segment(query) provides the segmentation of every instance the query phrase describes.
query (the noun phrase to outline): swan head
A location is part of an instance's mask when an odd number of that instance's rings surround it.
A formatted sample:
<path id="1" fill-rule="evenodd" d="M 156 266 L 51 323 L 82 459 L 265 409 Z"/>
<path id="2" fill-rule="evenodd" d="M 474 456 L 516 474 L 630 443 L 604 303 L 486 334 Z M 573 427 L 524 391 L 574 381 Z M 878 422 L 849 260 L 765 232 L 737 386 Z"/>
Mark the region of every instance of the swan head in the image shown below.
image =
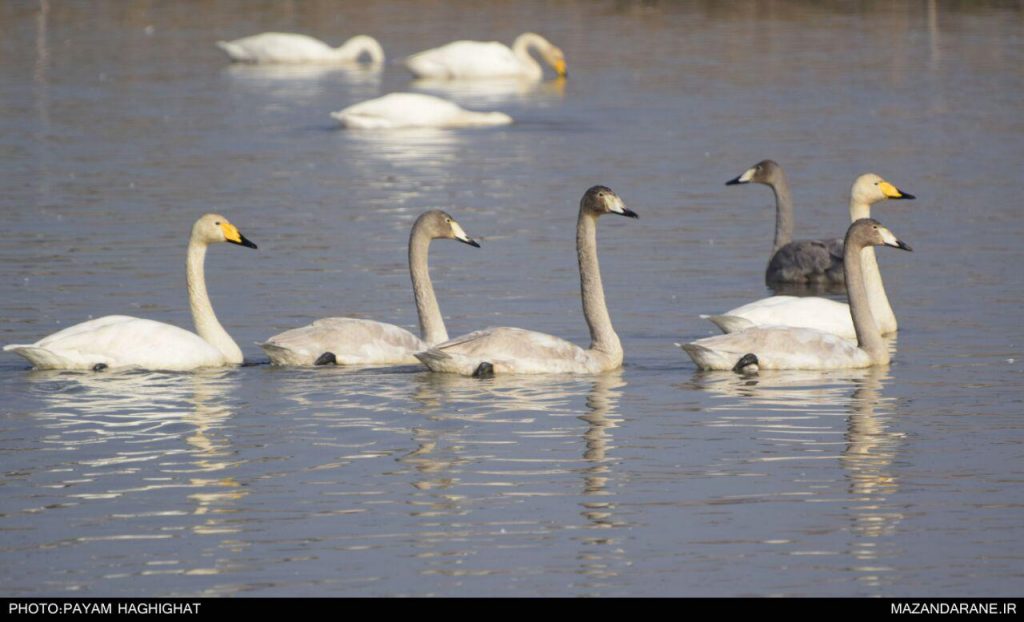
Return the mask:
<path id="1" fill-rule="evenodd" d="M 639 214 L 625 207 L 622 200 L 616 193 L 606 186 L 598 185 L 588 189 L 581 199 L 581 210 L 595 216 L 599 216 L 610 213 L 637 219 Z"/>
<path id="2" fill-rule="evenodd" d="M 875 173 L 867 173 L 857 178 L 851 190 L 852 199 L 857 203 L 870 204 L 889 199 L 916 199 L 914 195 L 904 192 Z"/>
<path id="3" fill-rule="evenodd" d="M 563 51 L 559 48 L 553 45 L 551 45 L 543 54 L 545 60 L 554 70 L 559 78 L 563 78 L 567 76 L 567 67 L 565 57 Z"/>
<path id="4" fill-rule="evenodd" d="M 747 170 L 742 174 L 726 182 L 726 185 L 735 185 L 749 183 L 760 183 L 768 185 L 773 185 L 783 175 L 781 166 L 772 160 L 763 160 Z"/>
<path id="5" fill-rule="evenodd" d="M 527 32 L 520 35 L 513 44 L 513 48 L 518 48 L 533 47 L 538 50 L 541 56 L 554 70 L 559 77 L 563 78 L 567 76 L 567 67 L 563 51 L 559 48 L 540 35 L 531 32 Z"/>
<path id="6" fill-rule="evenodd" d="M 878 221 L 872 218 L 862 218 L 853 223 L 848 230 L 844 244 L 862 248 L 869 246 L 888 246 L 908 251 L 912 251 L 911 247 L 897 237 L 887 228 Z"/>
<path id="7" fill-rule="evenodd" d="M 454 239 L 479 249 L 480 245 L 476 240 L 468 236 L 461 226 L 451 215 L 441 210 L 431 210 L 421 215 L 413 228 L 424 227 L 432 239 Z"/>
<path id="8" fill-rule="evenodd" d="M 192 239 L 207 244 L 227 242 L 256 249 L 257 245 L 249 240 L 239 232 L 236 226 L 231 223 L 224 217 L 218 214 L 206 214 L 197 220 L 192 229 Z"/>

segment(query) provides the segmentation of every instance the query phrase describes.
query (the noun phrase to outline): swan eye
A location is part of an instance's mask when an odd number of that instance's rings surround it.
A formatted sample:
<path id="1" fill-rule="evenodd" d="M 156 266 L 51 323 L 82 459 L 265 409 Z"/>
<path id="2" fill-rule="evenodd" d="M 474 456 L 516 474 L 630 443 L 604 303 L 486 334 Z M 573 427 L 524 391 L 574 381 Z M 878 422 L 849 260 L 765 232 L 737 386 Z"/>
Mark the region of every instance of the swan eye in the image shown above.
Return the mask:
<path id="1" fill-rule="evenodd" d="M 215 223 L 216 226 L 220 226 L 221 224 L 222 223 L 218 221 L 216 222 Z"/>

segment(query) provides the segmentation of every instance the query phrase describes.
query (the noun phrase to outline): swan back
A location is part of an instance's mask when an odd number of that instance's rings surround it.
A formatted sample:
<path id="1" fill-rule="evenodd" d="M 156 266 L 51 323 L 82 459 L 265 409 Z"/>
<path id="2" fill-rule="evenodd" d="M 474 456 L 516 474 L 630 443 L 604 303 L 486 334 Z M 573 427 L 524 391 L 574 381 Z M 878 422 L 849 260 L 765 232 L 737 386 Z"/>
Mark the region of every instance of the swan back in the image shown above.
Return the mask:
<path id="1" fill-rule="evenodd" d="M 374 38 L 364 35 L 357 35 L 338 48 L 334 48 L 324 42 L 309 36 L 294 33 L 267 32 L 230 41 L 220 41 L 216 44 L 229 55 L 232 61 L 252 63 L 283 64 L 322 63 L 354 63 L 365 52 L 375 64 L 384 61 L 384 54 L 381 45 Z"/>
<path id="2" fill-rule="evenodd" d="M 452 128 L 503 125 L 513 123 L 512 118 L 501 112 L 479 112 L 466 110 L 451 102 L 434 96 L 414 93 L 393 93 L 388 95 L 356 104 L 331 114 L 343 127 L 355 129 L 393 129 L 419 127 Z"/>

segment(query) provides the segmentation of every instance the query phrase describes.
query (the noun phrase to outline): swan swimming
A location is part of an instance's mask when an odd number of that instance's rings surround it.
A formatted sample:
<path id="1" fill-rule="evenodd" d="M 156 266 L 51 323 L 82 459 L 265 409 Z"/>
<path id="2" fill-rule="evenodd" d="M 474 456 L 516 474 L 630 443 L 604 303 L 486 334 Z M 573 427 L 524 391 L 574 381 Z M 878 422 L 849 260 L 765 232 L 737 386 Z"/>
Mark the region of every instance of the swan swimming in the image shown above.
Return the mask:
<path id="1" fill-rule="evenodd" d="M 226 242 L 255 249 L 256 245 L 247 239 L 225 217 L 215 214 L 206 214 L 196 221 L 192 229 L 187 251 L 186 274 L 187 290 L 196 333 L 190 332 L 173 325 L 151 320 L 119 315 L 105 316 L 71 326 L 31 344 L 16 344 L 4 346 L 4 351 L 11 351 L 25 358 L 37 369 L 98 370 L 129 367 L 150 370 L 182 371 L 205 367 L 240 365 L 243 361 L 243 353 L 221 325 L 214 313 L 205 285 L 204 264 L 207 247 L 211 244 Z"/>
<path id="2" fill-rule="evenodd" d="M 434 239 L 453 239 L 478 248 L 480 244 L 469 237 L 455 219 L 442 210 L 432 210 L 422 214 L 413 224 L 408 247 L 409 265 L 420 328 L 420 338 L 395 325 L 370 320 L 342 317 L 320 319 L 306 326 L 286 331 L 258 344 L 268 355 L 273 365 L 317 365 L 332 364 L 365 366 L 419 364 L 413 354 L 433 345 L 448 340 L 448 336 L 429 274 L 428 253 L 430 242 Z"/>
<path id="3" fill-rule="evenodd" d="M 512 124 L 513 118 L 501 112 L 479 112 L 466 110 L 449 101 L 429 95 L 413 93 L 393 93 L 382 97 L 358 103 L 331 114 L 344 128 L 357 129 L 445 128 L 458 128 L 503 125 Z"/>
<path id="4" fill-rule="evenodd" d="M 701 316 L 710 320 L 726 333 L 730 333 L 757 325 L 779 325 L 812 328 L 836 334 L 849 339 L 857 338 L 848 304 L 819 297 L 773 296 L 749 303 L 717 315 Z M 871 205 L 887 199 L 915 199 L 914 195 L 906 193 L 874 173 L 867 173 L 857 178 L 851 188 L 850 208 L 851 222 L 870 217 Z M 864 250 L 864 271 L 868 297 L 874 318 L 878 323 L 881 334 L 886 335 L 897 331 L 898 325 L 887 296 L 872 246 Z M 838 248 L 843 249 L 843 243 L 839 241 Z"/>
<path id="5" fill-rule="evenodd" d="M 334 48 L 319 40 L 302 34 L 269 32 L 229 41 L 218 41 L 217 45 L 235 62 L 274 64 L 328 63 L 351 64 L 358 62 L 359 58 L 365 54 L 375 64 L 383 63 L 385 59 L 383 49 L 377 40 L 365 35 L 358 35 L 351 38 L 339 47 Z"/>
<path id="6" fill-rule="evenodd" d="M 597 254 L 596 231 L 598 218 L 605 214 L 615 214 L 638 219 L 637 213 L 625 207 L 620 197 L 606 186 L 594 186 L 586 191 L 581 200 L 577 224 L 577 251 L 580 274 L 583 310 L 592 338 L 590 348 L 585 350 L 563 339 L 539 332 L 507 327 L 489 328 L 471 333 L 437 345 L 415 355 L 432 371 L 482 377 L 498 374 L 544 374 L 555 373 L 592 374 L 619 368 L 623 360 L 623 349 L 611 323 L 605 300 Z"/>
<path id="7" fill-rule="evenodd" d="M 748 372 L 760 369 L 834 369 L 857 368 L 889 364 L 890 355 L 873 316 L 867 297 L 863 268 L 863 250 L 874 245 L 884 245 L 911 251 L 910 247 L 900 240 L 876 220 L 863 217 L 849 227 L 844 243 L 844 268 L 846 272 L 846 285 L 857 338 L 856 344 L 833 334 L 807 328 L 772 326 L 757 326 L 736 332 L 702 339 L 686 344 L 678 344 L 701 369 Z"/>
<path id="8" fill-rule="evenodd" d="M 565 77 L 567 72 L 563 51 L 536 33 L 523 33 L 516 39 L 511 48 L 501 43 L 461 40 L 414 54 L 405 59 L 404 64 L 415 75 L 420 78 L 453 79 L 520 78 L 535 81 L 542 80 L 543 70 L 530 54 L 530 49 L 535 49 L 554 70 L 559 77 Z"/>

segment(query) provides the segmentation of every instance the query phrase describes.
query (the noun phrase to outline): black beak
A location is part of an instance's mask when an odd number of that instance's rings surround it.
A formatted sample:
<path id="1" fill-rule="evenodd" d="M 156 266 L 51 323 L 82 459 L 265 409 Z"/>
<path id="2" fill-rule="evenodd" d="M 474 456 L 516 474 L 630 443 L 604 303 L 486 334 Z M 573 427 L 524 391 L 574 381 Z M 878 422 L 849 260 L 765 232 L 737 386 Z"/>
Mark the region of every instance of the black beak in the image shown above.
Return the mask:
<path id="1" fill-rule="evenodd" d="M 476 241 L 470 238 L 465 240 L 464 240 L 457 238 L 455 238 L 459 241 L 474 247 L 479 248 L 480 248 L 480 244 Z"/>
<path id="2" fill-rule="evenodd" d="M 747 182 L 740 181 L 742 174 L 741 175 L 734 178 L 726 182 L 725 185 L 737 185 L 742 184 Z"/>
<path id="3" fill-rule="evenodd" d="M 639 218 L 638 214 L 632 210 L 627 208 L 623 208 L 623 212 L 620 214 L 622 215 L 630 218 L 637 219 Z"/>
<path id="4" fill-rule="evenodd" d="M 911 200 L 916 199 L 916 196 L 908 193 L 906 193 L 901 190 L 897 189 L 900 193 L 902 195 L 898 197 L 894 197 L 895 200 L 906 199 Z"/>
<path id="5" fill-rule="evenodd" d="M 913 249 L 911 247 L 901 240 L 897 240 L 897 248 L 907 251 L 912 251 Z M 913 198 L 912 196 L 909 198 Z"/>
<path id="6" fill-rule="evenodd" d="M 257 249 L 257 245 L 239 233 L 240 242 L 229 241 L 229 242 L 250 248 Z"/>

